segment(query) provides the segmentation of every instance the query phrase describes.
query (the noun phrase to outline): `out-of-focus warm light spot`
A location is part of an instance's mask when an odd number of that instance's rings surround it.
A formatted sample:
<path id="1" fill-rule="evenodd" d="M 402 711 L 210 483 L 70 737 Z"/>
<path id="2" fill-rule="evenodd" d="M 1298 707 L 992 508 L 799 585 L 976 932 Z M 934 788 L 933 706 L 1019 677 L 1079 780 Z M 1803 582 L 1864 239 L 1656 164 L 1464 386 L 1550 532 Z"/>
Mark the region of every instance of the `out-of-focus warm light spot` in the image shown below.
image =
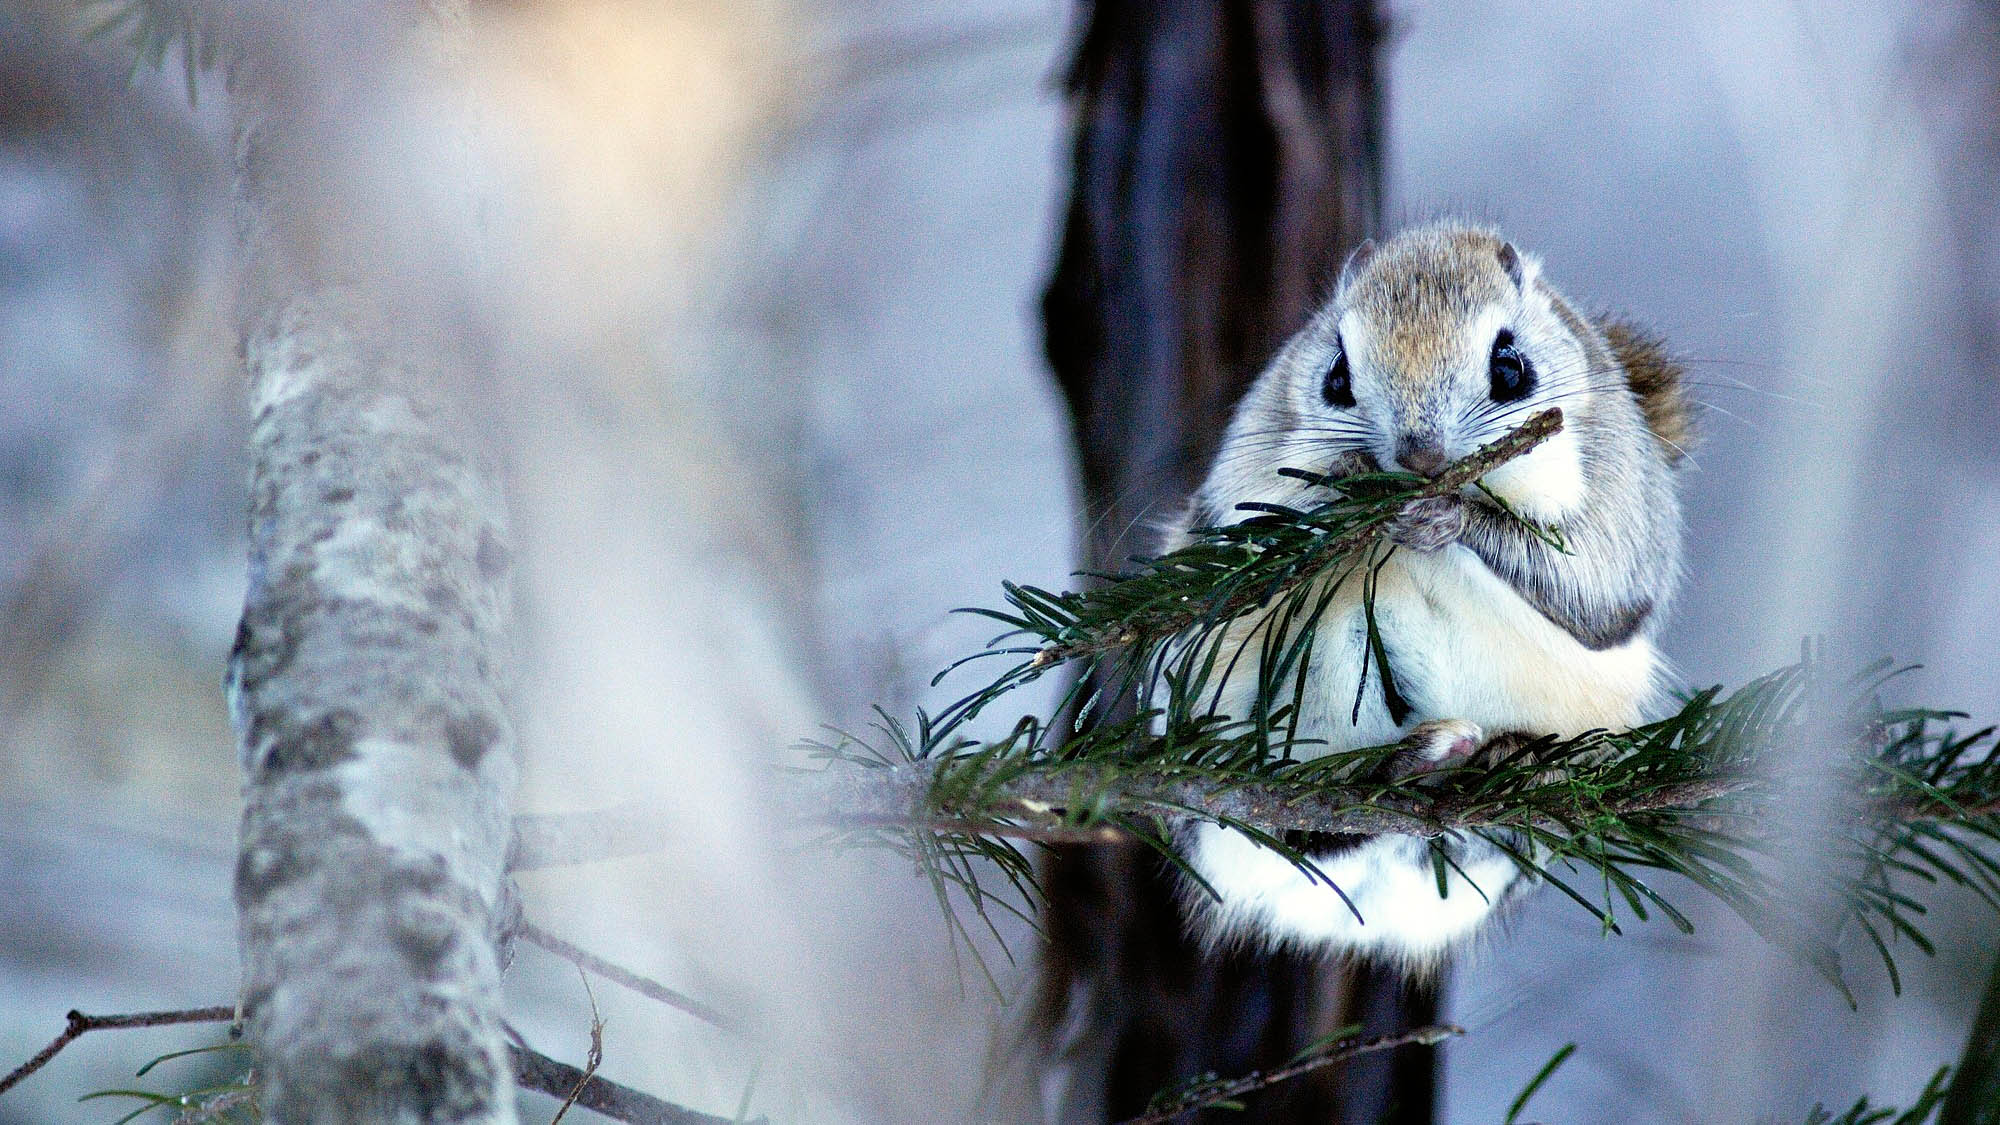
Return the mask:
<path id="1" fill-rule="evenodd" d="M 545 0 L 484 8 L 474 35 L 473 78 L 484 111 L 495 128 L 520 140 L 555 219 L 584 254 L 644 255 L 704 248 L 750 157 L 786 111 L 786 75 L 799 69 L 782 5 L 763 0 Z"/>

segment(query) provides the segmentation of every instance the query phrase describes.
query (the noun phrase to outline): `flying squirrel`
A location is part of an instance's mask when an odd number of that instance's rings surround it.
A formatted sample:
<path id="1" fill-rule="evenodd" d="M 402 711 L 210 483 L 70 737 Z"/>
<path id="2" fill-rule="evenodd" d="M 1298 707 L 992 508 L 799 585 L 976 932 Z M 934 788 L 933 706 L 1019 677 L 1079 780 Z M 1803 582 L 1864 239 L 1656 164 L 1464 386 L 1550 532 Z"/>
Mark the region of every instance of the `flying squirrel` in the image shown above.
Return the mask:
<path id="1" fill-rule="evenodd" d="M 1409 504 L 1389 528 L 1393 550 L 1373 581 L 1374 618 L 1400 698 L 1385 699 L 1381 674 L 1372 675 L 1361 581 L 1343 582 L 1319 618 L 1317 638 L 1298 698 L 1297 756 L 1401 744 L 1384 769 L 1401 778 L 1481 758 L 1504 740 L 1630 727 L 1644 720 L 1663 690 L 1665 673 L 1652 641 L 1679 581 L 1682 530 L 1676 478 L 1691 433 L 1684 373 L 1655 338 L 1617 319 L 1584 317 L 1542 277 L 1541 263 L 1491 231 L 1449 221 L 1418 227 L 1354 251 L 1333 294 L 1258 376 L 1238 406 L 1206 478 L 1164 544 L 1169 550 L 1187 542 L 1193 529 L 1249 519 L 1245 501 L 1308 508 L 1326 499 L 1323 487 L 1277 471 L 1288 466 L 1345 475 L 1381 469 L 1432 476 L 1552 405 L 1563 410 L 1563 429 L 1529 453 L 1491 469 L 1481 482 L 1525 519 L 1560 529 L 1562 550 L 1476 490 Z M 1529 884 L 1506 853 L 1476 835 L 1440 842 L 1450 859 L 1443 896 L 1426 840 L 1411 835 L 1315 834 L 1301 842 L 1323 880 L 1235 830 L 1202 821 L 1180 834 L 1180 849 L 1208 889 L 1188 881 L 1192 913 L 1214 941 L 1260 941 L 1364 955 L 1422 971 L 1468 940 L 1511 894 Z M 1273 624 L 1251 613 L 1230 627 L 1243 646 L 1215 699 L 1215 714 L 1250 715 L 1258 683 L 1259 631 Z"/>

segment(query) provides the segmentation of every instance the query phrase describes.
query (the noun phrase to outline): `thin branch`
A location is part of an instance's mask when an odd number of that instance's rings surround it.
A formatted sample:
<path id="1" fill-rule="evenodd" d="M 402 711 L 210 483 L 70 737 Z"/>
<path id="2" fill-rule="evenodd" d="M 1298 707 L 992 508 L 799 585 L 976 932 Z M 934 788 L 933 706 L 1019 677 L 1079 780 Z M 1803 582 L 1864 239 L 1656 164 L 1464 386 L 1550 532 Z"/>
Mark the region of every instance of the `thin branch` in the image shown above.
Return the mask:
<path id="1" fill-rule="evenodd" d="M 1082 797 L 1100 811 L 1199 813 L 1233 821 L 1273 834 L 1291 830 L 1334 833 L 1398 833 L 1427 837 L 1478 827 L 1533 827 L 1554 831 L 1565 827 L 1560 820 L 1542 816 L 1523 818 L 1517 809 L 1448 796 L 1412 799 L 1375 793 L 1371 788 L 1344 786 L 1315 791 L 1296 784 L 1193 781 L 1153 772 L 1118 772 L 1083 767 L 1059 772 L 1030 772 L 998 782 L 990 807 L 997 814 L 1045 821 L 1052 832 L 1098 831 L 1065 826 L 1061 817 Z M 938 817 L 927 812 L 935 771 L 953 763 L 919 763 L 887 769 L 827 771 L 823 783 L 829 807 L 850 810 L 828 818 L 832 826 L 859 824 L 994 834 L 985 819 Z M 1701 778 L 1604 798 L 1600 809 L 1622 815 L 1676 808 L 1691 808 L 1756 785 L 1756 778 L 1736 777 Z M 1033 829 L 1010 826 L 1006 834 L 1042 839 Z"/>
<path id="2" fill-rule="evenodd" d="M 68 1024 L 64 1031 L 33 1057 L 0 1080 L 0 1095 L 43 1067 L 72 1042 L 87 1032 L 98 1030 L 169 1026 L 193 1023 L 234 1021 L 238 1015 L 234 1006 L 214 1006 L 203 1008 L 95 1016 L 72 1010 L 67 1015 Z"/>
<path id="3" fill-rule="evenodd" d="M 827 817 L 823 822 L 826 827 L 841 830 L 861 830 L 922 831 L 943 834 L 964 834 L 1030 841 L 1047 844 L 1117 844 L 1130 838 L 1130 834 L 1113 825 L 1078 826 L 1059 823 L 1052 810 L 1047 817 L 1022 812 L 1024 819 L 1031 819 L 1031 823 L 1014 823 L 941 816 L 874 814 L 835 815 Z"/>
<path id="4" fill-rule="evenodd" d="M 673 842 L 658 811 L 633 803 L 572 813 L 517 815 L 514 820 L 514 841 L 508 864 L 509 871 L 515 873 L 658 853 Z"/>
<path id="5" fill-rule="evenodd" d="M 515 818 L 517 844 L 508 869 L 514 873 L 656 854 L 670 847 L 673 839 L 660 828 L 663 819 L 656 810 L 636 802 L 568 813 L 523 815 Z M 1022 811 L 1024 823 L 1012 824 L 991 821 L 921 815 L 913 805 L 895 809 L 811 817 L 809 823 L 841 830 L 923 830 L 941 833 L 964 833 L 1048 843 L 1111 843 L 1126 839 L 1126 834 L 1110 825 L 1083 827 L 1063 824 L 1053 818 Z"/>
<path id="6" fill-rule="evenodd" d="M 576 966 L 579 979 L 583 986 L 590 1003 L 591 1017 L 589 1034 L 590 1042 L 582 1077 L 572 1089 L 549 1124 L 559 1125 L 571 1107 L 575 1105 L 585 1086 L 596 1074 L 603 1061 L 603 1038 L 604 1022 L 586 974 L 581 966 Z"/>
<path id="7" fill-rule="evenodd" d="M 508 1045 L 518 1086 L 560 1098 L 574 1096 L 574 1104 L 630 1125 L 768 1125 L 768 1120 L 760 1117 L 749 1122 L 708 1114 L 670 1103 L 646 1093 L 583 1070 L 516 1044 Z"/>
<path id="8" fill-rule="evenodd" d="M 733 1120 L 691 1110 L 558 1061 L 516 1043 L 509 1046 L 518 1086 L 556 1096 L 631 1125 L 737 1125 Z M 0 1080 L 0 1095 L 45 1066 L 67 1046 L 89 1031 L 140 1028 L 235 1021 L 238 1010 L 233 1006 L 213 1006 L 201 1008 L 93 1016 L 71 1010 L 65 1030 L 37 1054 Z M 601 1041 L 594 1031 L 592 1056 L 601 1058 Z M 742 1125 L 767 1125 L 764 1118 Z"/>
<path id="9" fill-rule="evenodd" d="M 1428 481 L 1385 473 L 1351 477 L 1283 470 L 1312 487 L 1334 485 L 1335 498 L 1307 509 L 1253 504 L 1254 519 L 1206 529 L 1192 543 L 1080 593 L 1006 585 L 1011 611 L 972 610 L 1011 626 L 979 655 L 1023 657 L 988 686 L 912 723 L 882 713 L 876 742 L 841 732 L 838 744 L 809 744 L 828 769 L 791 771 L 795 800 L 775 828 L 912 834 L 886 843 L 923 858 L 937 851 L 992 860 L 1032 900 L 1032 864 L 1006 840 L 1095 841 L 1126 833 L 1169 849 L 1160 821 L 1207 820 L 1239 831 L 1310 873 L 1316 870 L 1290 834 L 1447 836 L 1475 832 L 1618 931 L 1612 906 L 1572 888 L 1557 869 L 1595 872 L 1640 919 L 1656 908 L 1684 931 L 1693 924 L 1639 877 L 1646 869 L 1680 874 L 1721 899 L 1766 937 L 1797 952 L 1844 991 L 1838 956 L 1814 910 L 1772 883 L 1758 862 L 1774 845 L 1765 811 L 1782 782 L 1760 770 L 1774 744 L 1838 736 L 1802 715 L 1835 702 L 1827 691 L 1854 692 L 1838 712 L 1855 725 L 1854 781 L 1864 801 L 1838 829 L 1862 872 L 1843 886 L 1842 917 L 1866 929 L 1896 982 L 1881 925 L 1929 950 L 1893 880 L 1951 878 L 2000 905 L 2000 865 L 1946 827 L 2000 843 L 2000 758 L 1991 729 L 1959 735 L 1951 711 L 1882 708 L 1878 692 L 1893 664 L 1882 660 L 1834 687 L 1813 652 L 1724 696 L 1719 686 L 1689 696 L 1677 714 L 1627 730 L 1535 739 L 1476 768 L 1419 778 L 1384 779 L 1387 746 L 1322 756 L 1296 734 L 1296 702 L 1269 702 L 1311 665 L 1311 629 L 1333 592 L 1308 597 L 1306 584 L 1374 540 L 1410 502 L 1455 491 L 1557 432 L 1561 412 L 1548 411 Z M 661 836 L 658 816 L 626 805 L 561 831 L 547 819 L 523 829 L 518 855 L 582 859 L 643 851 Z M 973 739 L 965 725 L 996 699 L 1074 657 L 1086 670 L 1052 714 L 1089 713 L 1109 691 L 1128 716 L 1086 726 L 1025 714 L 1003 736 Z M 1258 680 L 1259 702 L 1249 717 L 1212 714 L 1216 675 L 1228 680 L 1248 640 L 1231 655 L 1229 623 L 1261 606 L 1278 622 L 1264 646 L 1281 671 Z M 980 900 L 971 869 L 950 879 Z"/>
<path id="10" fill-rule="evenodd" d="M 654 1000 L 683 1011 L 717 1027 L 741 1035 L 748 1033 L 740 1022 L 702 1002 L 591 953 L 524 920 L 516 934 L 523 939 L 569 961 L 579 967 Z"/>
<path id="11" fill-rule="evenodd" d="M 1551 817 L 1527 817 L 1487 802 L 1474 809 L 1461 798 L 1409 799 L 1373 794 L 1365 805 L 1354 803 L 1357 790 L 1303 791 L 1297 785 L 1196 782 L 1140 773 L 1097 776 L 1078 770 L 1061 775 L 1029 774 L 1002 783 L 994 807 L 1019 823 L 928 813 L 934 763 L 924 762 L 884 769 L 843 770 L 809 774 L 814 807 L 847 810 L 808 818 L 807 824 L 842 830 L 911 830 L 1011 838 L 1051 844 L 1119 842 L 1129 835 L 1111 824 L 1080 826 L 1064 821 L 1067 805 L 1082 791 L 1110 806 L 1162 810 L 1198 809 L 1271 834 L 1291 830 L 1345 834 L 1399 833 L 1429 838 L 1460 830 L 1487 827 L 1532 827 L 1555 832 L 1566 826 Z M 668 843 L 653 826 L 659 816 L 634 803 L 556 816 L 521 817 L 546 844 L 529 858 L 537 866 L 552 866 L 655 853 Z M 1604 799 L 1599 811 L 1621 816 L 1672 809 L 1692 809 L 1761 784 L 1758 778 L 1734 774 L 1697 778 Z M 1921 798 L 1887 802 L 1879 808 L 1884 817 L 1901 822 L 1952 820 L 2000 814 L 2000 800 L 1959 807 Z"/>
<path id="12" fill-rule="evenodd" d="M 1433 1025 L 1364 1040 L 1341 1040 L 1325 1051 L 1311 1054 L 1283 1067 L 1268 1071 L 1253 1071 L 1238 1078 L 1214 1084 L 1204 1084 L 1171 1104 L 1139 1116 L 1120 1121 L 1115 1125 L 1165 1125 L 1184 1113 L 1234 1099 L 1351 1058 L 1408 1045 L 1432 1046 L 1453 1036 L 1465 1034 L 1464 1029 L 1455 1025 Z"/>
<path id="13" fill-rule="evenodd" d="M 1427 837 L 1478 827 L 1533 827 L 1554 831 L 1564 826 L 1547 816 L 1525 820 L 1491 804 L 1475 810 L 1453 797 L 1427 801 L 1377 796 L 1364 805 L 1351 803 L 1352 791 L 1302 792 L 1295 786 L 1205 783 L 1129 774 L 1100 780 L 1078 772 L 1060 778 L 1036 773 L 1004 783 L 999 805 L 1026 824 L 926 814 L 932 764 L 922 763 L 882 770 L 846 770 L 812 775 L 830 807 L 854 810 L 817 817 L 811 823 L 840 830 L 911 830 L 982 835 L 1047 843 L 1115 843 L 1128 837 L 1114 825 L 1077 826 L 1062 821 L 1066 803 L 1082 790 L 1119 806 L 1204 810 L 1270 833 L 1292 830 L 1357 834 L 1391 832 Z M 534 830 L 543 841 L 562 841 L 530 857 L 540 867 L 656 853 L 668 844 L 648 823 L 659 817 L 636 804 L 569 814 L 518 818 L 539 821 Z M 1601 810 L 1620 815 L 1699 806 L 1760 784 L 1757 778 L 1719 774 L 1605 799 Z M 1922 799 L 1884 804 L 1884 814 L 1903 823 L 2000 814 L 2000 801 L 1958 807 Z"/>

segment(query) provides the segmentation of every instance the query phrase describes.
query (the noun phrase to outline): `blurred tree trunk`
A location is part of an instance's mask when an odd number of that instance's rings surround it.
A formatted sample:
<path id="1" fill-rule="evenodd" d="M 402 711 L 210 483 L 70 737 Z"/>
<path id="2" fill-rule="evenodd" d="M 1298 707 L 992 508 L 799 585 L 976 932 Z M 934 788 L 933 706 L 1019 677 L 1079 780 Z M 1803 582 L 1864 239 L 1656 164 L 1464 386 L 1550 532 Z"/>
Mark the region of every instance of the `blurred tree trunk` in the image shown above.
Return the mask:
<path id="1" fill-rule="evenodd" d="M 1344 252 L 1374 229 L 1379 213 L 1381 112 L 1377 57 L 1382 28 L 1372 0 L 1088 0 L 1068 84 L 1074 118 L 1072 186 L 1059 260 L 1044 299 L 1045 349 L 1071 408 L 1083 476 L 1087 566 L 1108 570 L 1153 547 L 1153 529 L 1172 516 L 1203 475 L 1236 397 L 1324 295 Z M 1360 1022 L 1373 1034 L 1430 1021 L 1436 1012 L 1435 988 L 1408 990 L 1382 970 L 1341 968 L 1306 955 L 1205 951 L 1185 933 L 1174 876 L 1150 851 L 1137 845 L 1063 849 L 1047 864 L 1049 946 L 1039 1002 L 1064 1121 L 1136 1115 L 1156 1091 L 1206 1071 L 1229 1075 L 1278 1064 L 1339 1026 Z M 1429 1122 L 1435 1090 L 1435 1049 L 1412 1048 L 1284 1084 L 1255 1097 L 1232 1121 Z"/>
<path id="2" fill-rule="evenodd" d="M 1957 1065 L 1950 1090 L 1938 1118 L 1939 1125 L 1995 1125 L 2000 1122 L 2000 960 L 1996 960 L 1992 976 L 1979 1007 L 1963 1054 Z"/>
<path id="3" fill-rule="evenodd" d="M 249 586 L 229 673 L 245 800 L 235 885 L 243 959 L 242 1009 L 256 1054 L 261 1106 L 270 1122 L 510 1123 L 517 1120 L 502 1011 L 500 942 L 517 908 L 504 870 L 517 765 L 506 695 L 511 680 L 512 550 L 490 419 L 475 416 L 482 347 L 450 233 L 470 229 L 471 208 L 447 146 L 463 139 L 428 76 L 453 49 L 462 3 L 249 6 L 235 29 L 244 48 L 231 79 L 242 267 L 239 312 L 252 409 Z"/>
<path id="4" fill-rule="evenodd" d="M 1948 86 L 1941 101 L 1958 109 L 1946 135 L 1957 134 L 1956 154 L 1966 173 L 1953 179 L 1963 193 L 1953 201 L 1960 258 L 1963 333 L 1973 377 L 1959 396 L 1976 400 L 1949 404 L 1970 417 L 1994 417 L 2000 376 L 2000 260 L 2000 204 L 1989 187 L 2000 168 L 2000 2 L 1983 0 L 1960 9 L 1957 33 L 1943 52 L 1935 72 L 1940 81 L 1966 84 L 1954 94 Z M 1940 1125 L 2000 1125 L 2000 956 L 1996 958 L 1939 1119 Z M 1973 464 L 1983 453 L 1992 473 L 1991 442 L 1967 454 Z"/>

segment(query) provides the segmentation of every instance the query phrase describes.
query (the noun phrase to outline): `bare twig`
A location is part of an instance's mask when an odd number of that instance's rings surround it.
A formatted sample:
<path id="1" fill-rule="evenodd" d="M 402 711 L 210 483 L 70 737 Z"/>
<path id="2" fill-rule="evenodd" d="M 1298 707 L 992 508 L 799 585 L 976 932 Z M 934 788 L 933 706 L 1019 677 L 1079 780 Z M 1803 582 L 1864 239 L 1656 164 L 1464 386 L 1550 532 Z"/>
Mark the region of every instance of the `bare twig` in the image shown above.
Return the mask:
<path id="1" fill-rule="evenodd" d="M 1350 1039 L 1339 1041 L 1328 1048 L 1271 1071 L 1253 1071 L 1238 1078 L 1213 1084 L 1206 1084 L 1170 1105 L 1121 1121 L 1115 1125 L 1164 1125 L 1186 1112 L 1233 1099 L 1351 1058 L 1408 1045 L 1432 1046 L 1448 1038 L 1465 1033 L 1463 1028 L 1453 1025 L 1433 1025 L 1363 1040 Z"/>
<path id="2" fill-rule="evenodd" d="M 602 1063 L 604 1022 L 583 968 L 579 965 L 576 969 L 589 1001 L 591 1009 L 590 1044 L 582 1077 L 572 1089 L 549 1124 L 558 1125 L 580 1096 L 584 1088 L 595 1075 Z"/>
<path id="3" fill-rule="evenodd" d="M 592 1047 L 587 1071 L 565 1064 L 516 1043 L 509 1048 L 518 1086 L 566 1099 L 565 1109 L 572 1103 L 632 1125 L 733 1125 L 732 1119 L 711 1115 L 678 1106 L 594 1074 L 602 1058 L 601 1021 L 593 1018 Z M 4 1093 L 49 1063 L 67 1046 L 89 1031 L 139 1028 L 234 1021 L 238 1015 L 235 1006 L 213 1006 L 200 1008 L 93 1016 L 74 1010 L 68 1013 L 66 1029 L 37 1054 L 0 1080 L 0 1093 Z M 761 1118 L 745 1125 L 759 1125 L 765 1121 Z"/>
<path id="4" fill-rule="evenodd" d="M 742 1024 L 711 1006 L 591 953 L 531 923 L 523 921 L 517 933 L 523 939 L 569 961 L 579 967 L 647 997 L 695 1016 L 717 1027 L 740 1035 L 748 1033 Z"/>
<path id="5" fill-rule="evenodd" d="M 854 88 L 876 78 L 904 75 L 941 62 L 961 65 L 968 59 L 1019 48 L 1047 48 L 1055 36 L 1045 18 L 996 20 L 939 33 L 860 34 L 837 41 L 824 54 L 837 84 Z"/>
<path id="6" fill-rule="evenodd" d="M 215 1006 L 203 1008 L 95 1016 L 72 1010 L 67 1015 L 67 1028 L 33 1057 L 0 1080 L 0 1093 L 4 1093 L 43 1067 L 72 1042 L 87 1032 L 98 1030 L 154 1027 L 196 1023 L 233 1021 L 238 1013 L 233 1006 Z"/>
<path id="7" fill-rule="evenodd" d="M 514 873 L 657 853 L 667 848 L 672 840 L 658 811 L 634 803 L 571 813 L 518 815 L 514 820 L 514 842 L 507 867 Z"/>
<path id="8" fill-rule="evenodd" d="M 574 1104 L 630 1125 L 769 1125 L 764 1117 L 740 1123 L 733 1119 L 704 1113 L 670 1103 L 651 1095 L 556 1060 L 519 1045 L 509 1045 L 517 1085 L 562 1099 L 574 1093 Z"/>
<path id="9" fill-rule="evenodd" d="M 1052 815 L 1024 814 L 1022 818 L 1030 823 L 1013 823 L 942 816 L 836 815 L 825 819 L 828 827 L 844 830 L 924 831 L 943 834 L 966 834 L 1025 840 L 1047 844 L 1093 844 L 1117 843 L 1129 839 L 1129 834 L 1113 825 L 1074 826 L 1061 823 Z"/>

